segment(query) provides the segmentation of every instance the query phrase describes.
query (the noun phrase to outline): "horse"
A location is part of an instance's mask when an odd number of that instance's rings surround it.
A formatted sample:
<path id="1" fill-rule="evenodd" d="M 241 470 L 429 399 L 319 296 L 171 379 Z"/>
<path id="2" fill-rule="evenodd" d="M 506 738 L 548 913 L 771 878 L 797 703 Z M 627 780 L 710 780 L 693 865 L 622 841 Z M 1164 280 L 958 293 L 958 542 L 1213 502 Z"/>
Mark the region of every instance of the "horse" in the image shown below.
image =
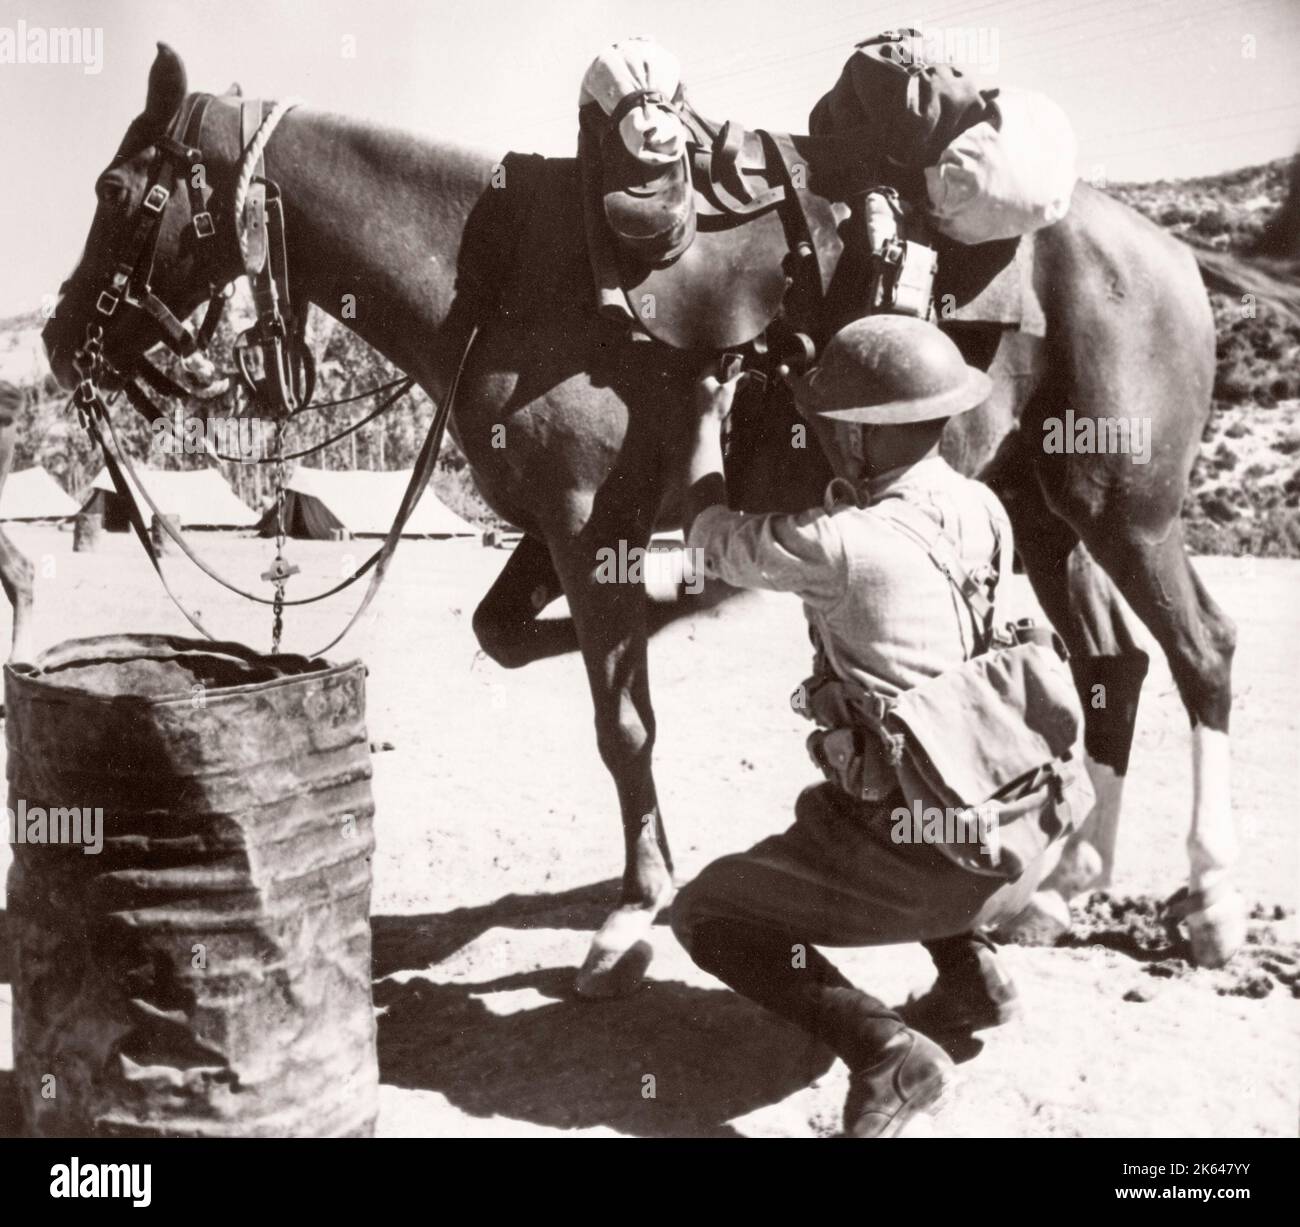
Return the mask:
<path id="1" fill-rule="evenodd" d="M 656 730 L 648 671 L 647 597 L 642 585 L 601 582 L 598 560 L 607 549 L 644 547 L 656 525 L 672 522 L 681 499 L 692 390 L 704 355 L 635 339 L 595 313 L 575 160 L 546 158 L 546 187 L 533 200 L 529 233 L 545 236 L 527 255 L 527 312 L 475 317 L 457 268 L 503 166 L 496 156 L 299 106 L 287 112 L 264 150 L 266 176 L 280 185 L 293 296 L 337 317 L 440 402 L 460 370 L 451 428 L 489 505 L 524 535 L 474 614 L 473 627 L 483 651 L 510 669 L 554 647 L 555 621 L 537 615 L 563 594 L 589 681 L 598 751 L 614 783 L 625 841 L 620 900 L 596 934 L 576 980 L 579 993 L 602 997 L 639 984 L 649 958 L 648 929 L 673 893 L 672 863 L 651 765 Z M 987 480 L 1008 507 L 1020 557 L 1040 605 L 1069 648 L 1086 715 L 1085 758 L 1099 799 L 1036 900 L 1026 926 L 1069 924 L 1068 897 L 1108 880 L 1140 689 L 1148 662 L 1123 597 L 1165 653 L 1191 724 L 1193 785 L 1186 915 L 1194 956 L 1203 964 L 1223 963 L 1244 938 L 1246 907 L 1231 878 L 1237 847 L 1229 796 L 1229 723 L 1235 630 L 1189 564 L 1178 515 L 1211 401 L 1216 339 L 1206 293 L 1190 250 L 1114 199 L 1079 182 L 1066 218 L 1031 235 L 1035 285 L 1046 314 L 1045 339 L 1007 332 L 988 357 L 995 390 L 984 407 L 949 423 L 943 453 L 961 471 Z M 66 282 L 44 336 L 55 375 L 71 387 L 97 297 L 138 217 L 151 168 L 190 96 L 183 62 L 161 42 L 149 74 L 144 110 L 129 125 L 117 156 L 96 180 L 97 206 L 81 260 Z M 232 208 L 241 153 L 239 98 L 212 95 L 199 140 L 217 248 L 202 256 L 184 184 L 173 192 L 159 223 L 151 290 L 181 320 L 243 271 Z M 791 456 L 788 430 L 783 454 L 760 446 L 735 494 L 757 506 L 807 507 L 818 503 L 826 469 L 810 452 Z M 1094 425 L 1116 412 L 1150 422 L 1150 462 L 1043 447 L 1044 428 L 1067 414 Z M 161 339 L 151 317 L 121 308 L 104 326 L 103 357 L 121 371 Z"/>
<path id="2" fill-rule="evenodd" d="M 29 559 L 14 546 L 4 531 L 0 528 L 0 583 L 12 607 L 13 615 L 10 660 L 21 661 L 30 659 L 33 646 L 33 568 Z M 22 412 L 24 399 L 22 389 L 6 380 L 0 378 L 0 494 L 11 469 L 16 438 L 18 415 Z"/>

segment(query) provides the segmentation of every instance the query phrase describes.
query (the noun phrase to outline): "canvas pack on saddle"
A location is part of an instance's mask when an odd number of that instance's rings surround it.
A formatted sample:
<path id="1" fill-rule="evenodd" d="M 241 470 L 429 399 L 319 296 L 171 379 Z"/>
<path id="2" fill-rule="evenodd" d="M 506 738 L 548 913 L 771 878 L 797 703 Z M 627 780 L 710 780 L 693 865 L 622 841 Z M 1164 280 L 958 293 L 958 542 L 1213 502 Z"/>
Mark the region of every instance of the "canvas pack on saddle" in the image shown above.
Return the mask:
<path id="1" fill-rule="evenodd" d="M 796 707 L 822 727 L 809 737 L 809 752 L 826 777 L 855 798 L 877 802 L 899 794 L 906 804 L 977 818 L 995 836 L 991 841 L 941 842 L 943 853 L 971 871 L 1014 881 L 1031 861 L 1082 822 L 1095 798 L 1079 755 L 1084 719 L 1063 644 L 1054 633 L 1027 620 L 998 627 L 995 618 L 998 559 L 974 575 L 961 567 L 955 542 L 935 523 L 931 533 L 900 517 L 889 519 L 890 525 L 916 542 L 957 591 L 978 629 L 974 651 L 964 663 L 894 697 L 879 696 L 820 672 L 800 689 L 805 701 Z"/>
<path id="2" fill-rule="evenodd" d="M 859 191 L 887 185 L 924 212 L 930 225 L 939 233 L 968 245 L 1019 237 L 1060 220 L 1067 213 L 1075 181 L 1076 142 L 1069 120 L 1057 105 L 1038 92 L 1010 89 L 980 90 L 953 65 L 926 63 L 918 30 L 890 31 L 858 44 L 835 85 L 815 106 L 810 117 L 811 133 L 848 137 L 860 157 L 854 173 Z"/>

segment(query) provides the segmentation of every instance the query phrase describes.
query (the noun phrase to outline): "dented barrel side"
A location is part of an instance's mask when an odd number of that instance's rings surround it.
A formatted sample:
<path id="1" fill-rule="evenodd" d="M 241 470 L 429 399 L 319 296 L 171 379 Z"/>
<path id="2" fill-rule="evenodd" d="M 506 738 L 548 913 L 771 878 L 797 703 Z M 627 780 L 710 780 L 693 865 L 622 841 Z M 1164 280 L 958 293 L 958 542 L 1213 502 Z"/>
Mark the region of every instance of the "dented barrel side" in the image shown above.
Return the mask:
<path id="1" fill-rule="evenodd" d="M 363 665 L 293 667 L 300 658 L 275 657 L 277 677 L 232 686 L 197 680 L 166 697 L 82 689 L 77 671 L 44 670 L 50 654 L 28 670 L 6 669 L 9 808 L 24 811 L 30 836 L 39 811 L 63 810 L 102 810 L 102 847 L 97 853 L 76 842 L 15 842 L 7 894 L 13 966 L 15 1077 L 26 1130 L 37 1136 L 359 1136 L 374 1132 L 378 1080 L 371 989 L 370 899 L 373 819 Z M 134 668 L 119 636 L 95 679 Z M 78 641 L 62 656 L 95 660 L 95 641 Z M 152 663 L 156 637 L 141 637 L 140 656 Z"/>

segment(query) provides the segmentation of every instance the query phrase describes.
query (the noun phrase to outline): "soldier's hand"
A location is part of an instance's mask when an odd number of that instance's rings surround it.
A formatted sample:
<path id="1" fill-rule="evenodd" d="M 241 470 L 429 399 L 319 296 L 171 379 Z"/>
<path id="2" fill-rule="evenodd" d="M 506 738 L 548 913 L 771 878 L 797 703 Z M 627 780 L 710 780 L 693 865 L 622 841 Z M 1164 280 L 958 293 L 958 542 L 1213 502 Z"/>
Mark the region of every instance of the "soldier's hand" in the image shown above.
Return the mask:
<path id="1" fill-rule="evenodd" d="M 725 355 L 720 359 L 711 359 L 698 381 L 695 390 L 695 406 L 697 414 L 702 418 L 714 417 L 719 423 L 730 413 L 736 390 L 744 373 L 738 355 Z"/>

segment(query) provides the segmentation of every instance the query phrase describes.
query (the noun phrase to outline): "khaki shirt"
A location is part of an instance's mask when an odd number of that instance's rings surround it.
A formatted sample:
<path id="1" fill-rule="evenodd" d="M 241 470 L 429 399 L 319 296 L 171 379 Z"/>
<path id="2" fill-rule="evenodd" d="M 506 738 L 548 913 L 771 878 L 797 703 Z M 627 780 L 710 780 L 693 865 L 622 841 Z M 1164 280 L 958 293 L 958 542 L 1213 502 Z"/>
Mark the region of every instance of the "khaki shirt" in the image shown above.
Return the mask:
<path id="1" fill-rule="evenodd" d="M 858 490 L 866 506 L 844 503 L 793 514 L 748 515 L 718 505 L 701 512 L 692 527 L 687 545 L 701 551 L 704 575 L 741 587 L 789 591 L 799 596 L 826 669 L 840 679 L 891 697 L 964 662 L 975 649 L 975 626 L 967 606 L 918 541 L 891 525 L 891 520 L 905 520 L 931 539 L 937 525 L 955 541 L 962 566 L 973 572 L 991 563 L 996 549 L 995 522 L 1001 533 L 999 591 L 1012 565 L 1012 535 L 1004 509 L 986 485 L 957 473 L 938 456 L 875 477 Z"/>

